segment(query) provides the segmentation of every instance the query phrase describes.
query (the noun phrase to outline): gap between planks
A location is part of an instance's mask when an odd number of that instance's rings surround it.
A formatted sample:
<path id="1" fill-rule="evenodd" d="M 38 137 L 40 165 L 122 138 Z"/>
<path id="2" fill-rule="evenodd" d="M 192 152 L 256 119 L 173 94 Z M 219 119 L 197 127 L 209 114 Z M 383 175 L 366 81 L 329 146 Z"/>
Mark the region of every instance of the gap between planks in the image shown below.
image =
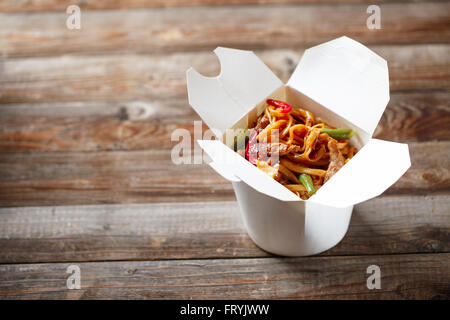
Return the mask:
<path id="1" fill-rule="evenodd" d="M 247 6 L 256 5 L 260 6 L 281 5 L 298 5 L 305 4 L 318 5 L 322 4 L 327 5 L 333 4 L 337 5 L 353 3 L 358 4 L 362 3 L 373 4 L 395 3 L 424 2 L 428 0 L 396 0 L 392 1 L 388 0 L 292 0 L 117 0 L 113 1 L 103 0 L 86 0 L 82 1 L 75 1 L 71 3 L 79 6 L 81 10 L 100 10 L 123 9 L 135 9 L 162 8 L 191 7 L 203 6 L 207 7 L 232 6 Z M 59 11 L 66 11 L 67 4 L 57 0 L 29 1 L 3 0 L 0 4 L 0 12 L 17 13 L 39 13 Z M 435 0 L 435 2 L 443 2 L 446 0 Z"/>
<path id="2" fill-rule="evenodd" d="M 79 56 L 67 55 L 59 57 L 41 57 L 8 59 L 0 60 L 0 69 L 2 73 L 0 80 L 0 103 L 8 103 L 84 101 L 119 101 L 182 98 L 187 100 L 185 71 L 192 66 L 199 72 L 208 76 L 218 75 L 220 68 L 219 60 L 212 52 L 194 52 L 192 53 L 155 54 L 134 54 L 91 56 Z M 446 90 L 450 88 L 450 44 L 433 44 L 428 45 L 384 46 L 369 46 L 377 53 L 389 62 L 390 91 L 436 89 Z M 288 81 L 303 53 L 302 49 L 268 49 L 255 52 L 283 82 Z"/>
<path id="3" fill-rule="evenodd" d="M 0 202 L 2 206 L 121 203 L 140 203 L 173 201 L 177 202 L 213 200 L 234 200 L 234 194 L 230 183 L 218 175 L 206 164 L 198 165 L 174 165 L 171 159 L 171 150 L 148 150 L 144 151 L 62 152 L 0 153 Z M 399 193 L 422 194 L 448 192 L 450 187 L 449 141 L 409 143 L 412 166 L 386 193 L 392 194 Z M 424 153 L 431 156 L 423 157 Z"/>
<path id="4" fill-rule="evenodd" d="M 444 2 L 420 3 L 404 3 L 382 4 L 382 28 L 378 30 L 369 30 L 366 25 L 367 13 L 367 4 L 279 6 L 262 7 L 195 7 L 164 9 L 145 9 L 101 11 L 89 11 L 83 14 L 83 28 L 77 32 L 65 28 L 64 22 L 67 16 L 65 11 L 57 13 L 15 14 L 1 14 L 0 25 L 4 42 L 2 49 L 4 58 L 21 56 L 54 55 L 73 53 L 114 52 L 163 52 L 190 51 L 208 48 L 212 49 L 218 45 L 243 49 L 294 47 L 315 45 L 345 35 L 366 44 L 447 43 L 450 39 L 450 19 L 448 15 L 449 4 Z"/>
<path id="5" fill-rule="evenodd" d="M 0 244 L 3 249 L 0 253 L 0 263 L 27 263 L 73 261 L 162 260 L 174 260 L 222 258 L 245 258 L 266 257 L 271 255 L 258 248 L 248 237 L 236 202 L 209 202 L 207 203 L 166 203 L 119 205 L 67 206 L 8 208 L 0 209 Z M 450 240 L 450 221 L 447 216 L 449 209 L 449 194 L 434 196 L 381 196 L 355 206 L 349 230 L 343 240 L 335 247 L 321 254 L 321 256 L 337 256 L 448 252 Z"/>
<path id="6" fill-rule="evenodd" d="M 171 99 L 167 100 L 112 102 L 64 102 L 13 104 L 0 105 L 0 152 L 12 152 L 35 151 L 39 152 L 58 151 L 64 152 L 73 151 L 81 152 L 127 150 L 171 149 L 178 141 L 172 141 L 171 137 L 176 129 L 185 129 L 194 137 L 194 121 L 201 121 L 200 117 L 194 112 L 185 99 Z M 450 140 L 450 104 L 450 91 L 428 91 L 418 92 L 392 93 L 390 101 L 374 133 L 375 138 L 398 142 L 423 142 L 433 140 Z M 202 134 L 209 128 L 203 123 Z"/>
<path id="7" fill-rule="evenodd" d="M 68 277 L 66 270 L 69 264 L 0 265 L 0 297 L 6 299 L 28 298 L 66 299 L 137 298 L 181 299 L 300 299 L 304 298 L 383 299 L 448 299 L 450 294 L 448 265 L 450 261 L 450 254 L 446 253 L 378 256 L 282 258 L 258 259 L 233 259 L 158 261 L 124 262 L 93 262 L 79 263 L 81 274 L 81 290 L 67 290 L 66 283 Z M 367 268 L 371 265 L 378 265 L 381 271 L 381 290 L 367 290 Z"/>

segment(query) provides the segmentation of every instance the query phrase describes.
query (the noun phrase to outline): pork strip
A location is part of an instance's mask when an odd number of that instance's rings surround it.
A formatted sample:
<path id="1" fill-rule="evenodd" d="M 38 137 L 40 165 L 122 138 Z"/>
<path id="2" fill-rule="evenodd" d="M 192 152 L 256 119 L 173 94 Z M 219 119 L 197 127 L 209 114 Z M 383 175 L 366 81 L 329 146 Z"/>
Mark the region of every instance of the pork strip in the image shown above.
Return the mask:
<path id="1" fill-rule="evenodd" d="M 262 114 L 257 120 L 257 122 L 255 128 L 257 130 L 264 129 L 270 122 L 266 114 Z"/>
<path id="2" fill-rule="evenodd" d="M 329 139 L 328 146 L 328 147 L 330 154 L 330 163 L 326 174 L 324 179 L 324 183 L 325 183 L 337 172 L 343 167 L 345 163 L 345 159 L 342 154 L 339 150 L 337 141 L 333 139 Z"/>

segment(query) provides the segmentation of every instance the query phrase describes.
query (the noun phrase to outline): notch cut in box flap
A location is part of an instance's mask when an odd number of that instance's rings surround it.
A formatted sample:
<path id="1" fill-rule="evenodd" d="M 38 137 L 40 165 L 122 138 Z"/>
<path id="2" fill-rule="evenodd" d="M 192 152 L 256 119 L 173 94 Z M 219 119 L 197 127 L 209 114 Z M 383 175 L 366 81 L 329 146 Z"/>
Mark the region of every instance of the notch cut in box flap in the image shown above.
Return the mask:
<path id="1" fill-rule="evenodd" d="M 306 50 L 288 83 L 289 86 L 299 91 L 362 129 L 372 135 L 389 100 L 389 82 L 387 62 L 365 46 L 347 37 L 342 37 Z"/>
<path id="2" fill-rule="evenodd" d="M 189 103 L 211 129 L 219 129 L 222 133 L 227 129 L 231 127 L 251 110 L 254 106 L 260 102 L 283 84 L 273 72 L 251 51 L 239 50 L 219 47 L 214 50 L 219 59 L 221 67 L 221 73 L 216 77 L 206 77 L 198 73 L 195 69 L 191 68 L 187 71 L 187 83 Z"/>
<path id="3" fill-rule="evenodd" d="M 217 140 L 198 140 L 197 142 L 204 151 L 210 156 L 213 161 L 214 165 L 212 166 L 215 170 L 217 167 L 224 178 L 236 176 L 248 185 L 258 191 L 262 193 L 280 200 L 287 201 L 302 201 L 293 193 L 263 172 L 255 167 L 241 156 L 226 146 L 221 142 Z"/>
<path id="4" fill-rule="evenodd" d="M 411 165 L 408 147 L 409 145 L 375 139 L 371 139 L 355 156 L 318 190 L 316 194 L 309 199 L 309 201 L 325 204 L 335 207 L 345 207 L 357 204 L 377 196 L 381 194 L 400 178 L 407 170 Z"/>

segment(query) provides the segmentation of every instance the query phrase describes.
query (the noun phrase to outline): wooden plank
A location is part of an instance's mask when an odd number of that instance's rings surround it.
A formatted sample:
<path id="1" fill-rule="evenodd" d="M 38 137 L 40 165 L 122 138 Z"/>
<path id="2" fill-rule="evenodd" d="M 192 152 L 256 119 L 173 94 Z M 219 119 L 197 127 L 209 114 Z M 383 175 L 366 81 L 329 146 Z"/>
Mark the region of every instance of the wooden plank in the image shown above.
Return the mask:
<path id="1" fill-rule="evenodd" d="M 193 201 L 234 200 L 231 184 L 219 176 L 208 165 L 194 164 L 174 165 L 171 159 L 170 150 L 153 150 L 149 151 L 124 151 L 81 153 L 76 152 L 0 153 L 0 206 L 60 205 L 85 204 L 175 202 Z M 437 142 L 409 143 L 412 166 L 399 181 L 390 188 L 386 193 L 411 193 L 415 194 L 448 191 L 450 186 L 450 159 L 449 155 L 450 141 Z"/>
<path id="2" fill-rule="evenodd" d="M 384 112 L 379 124 L 374 133 L 374 137 L 385 140 L 401 142 L 444 140 L 450 140 L 450 103 L 450 91 L 444 92 L 402 93 L 391 93 L 389 104 Z"/>
<path id="3" fill-rule="evenodd" d="M 449 2 L 433 2 L 431 3 L 403 3 L 381 4 L 382 24 L 380 30 L 369 30 L 365 22 L 369 16 L 366 12 L 367 4 L 274 6 L 212 7 L 196 7 L 165 9 L 144 9 L 83 12 L 80 30 L 69 30 L 65 25 L 67 15 L 65 11 L 30 14 L 25 13 L 11 14 L 0 14 L 0 37 L 3 57 L 8 57 L 103 52 L 162 52 L 206 49 L 211 50 L 218 45 L 242 48 L 277 48 L 311 46 L 344 35 L 351 37 L 366 44 L 444 43 L 450 40 L 450 18 L 448 14 L 450 7 Z"/>
<path id="4" fill-rule="evenodd" d="M 150 260 L 260 257 L 271 256 L 256 246 L 247 235 L 239 213 L 237 202 L 204 202 L 202 203 L 173 203 L 83 206 L 0 208 L 0 263 L 29 263 L 77 261 Z M 447 215 L 450 209 L 449 195 L 437 195 L 435 196 L 384 196 L 370 200 L 355 207 L 349 230 L 343 240 L 335 247 L 322 254 L 327 256 L 342 255 L 369 255 L 384 254 L 450 252 L 450 220 Z"/>
<path id="5" fill-rule="evenodd" d="M 186 129 L 194 136 L 194 121 L 202 121 L 189 105 L 185 99 L 120 102 L 86 102 L 19 104 L 0 105 L 0 152 L 38 151 L 92 151 L 165 149 L 172 148 L 177 142 L 171 142 L 171 134 L 178 128 Z M 394 93 L 375 133 L 376 138 L 394 141 L 406 142 L 437 140 L 450 140 L 450 104 L 450 92 L 422 91 L 423 92 Z M 204 124 L 201 131 L 205 132 L 208 128 Z"/>
<path id="6" fill-rule="evenodd" d="M 179 98 L 186 98 L 186 70 L 192 66 L 202 73 L 211 76 L 218 74 L 220 67 L 216 56 L 210 52 L 139 55 L 130 54 L 99 56 L 70 56 L 17 59 L 0 60 L 0 103 L 42 102 L 57 101 L 119 101 Z M 390 85 L 391 91 L 418 89 L 450 89 L 450 44 L 435 45 L 374 46 L 370 47 L 389 62 Z M 294 70 L 304 50 L 256 50 L 257 55 L 271 68 L 280 79 L 286 82 Z"/>
<path id="7" fill-rule="evenodd" d="M 174 165 L 170 158 L 170 150 L 153 150 L 151 151 L 142 151 L 79 153 L 62 153 L 58 152 L 36 153 L 18 153 L 0 154 L 0 203 L 4 206 L 53 205 L 58 203 L 62 205 L 79 204 L 124 203 L 171 202 L 209 200 L 233 200 L 234 196 L 230 183 L 217 175 L 207 165 Z"/>
<path id="8" fill-rule="evenodd" d="M 70 263 L 46 264 L 0 265 L 0 295 L 2 299 L 207 299 L 448 299 L 450 295 L 450 275 L 449 271 L 450 253 L 424 254 L 373 256 L 287 258 L 195 260 L 116 262 L 74 263 L 80 267 L 81 283 L 81 290 L 68 290 L 66 284 L 68 275 L 66 271 Z M 372 265 L 380 266 L 381 273 L 381 289 L 367 289 L 367 268 Z M 179 310 L 173 310 L 174 319 Z"/>
<path id="9" fill-rule="evenodd" d="M 308 3 L 312 4 L 327 3 L 367 3 L 371 4 L 376 3 L 403 2 L 419 2 L 427 0 L 379 0 L 375 1 L 367 0 L 76 0 L 69 3 L 77 5 L 83 10 L 125 9 L 142 8 L 161 8 L 191 6 L 218 6 L 231 5 L 235 6 L 252 5 L 303 4 Z M 0 2 L 0 12 L 28 12 L 51 11 L 65 11 L 69 4 L 59 0 L 42 0 L 38 1 L 26 0 L 19 1 L 13 0 L 4 0 Z"/>
<path id="10" fill-rule="evenodd" d="M 22 104 L 10 104 L 0 106 L 0 152 L 29 151 L 90 151 L 156 149 L 166 149 L 171 148 L 178 142 L 171 142 L 172 132 L 178 128 L 187 129 L 194 136 L 194 121 L 201 121 L 198 115 L 194 112 L 185 99 L 171 99 L 173 100 L 117 102 L 93 102 Z M 209 128 L 202 126 L 204 132 Z"/>
<path id="11" fill-rule="evenodd" d="M 449 191 L 450 181 L 450 140 L 443 142 L 429 142 L 417 144 L 413 143 L 408 144 L 412 165 L 410 169 L 403 175 L 401 179 L 390 188 L 386 193 L 393 193 L 397 192 L 404 193 L 424 194 L 435 191 Z"/>

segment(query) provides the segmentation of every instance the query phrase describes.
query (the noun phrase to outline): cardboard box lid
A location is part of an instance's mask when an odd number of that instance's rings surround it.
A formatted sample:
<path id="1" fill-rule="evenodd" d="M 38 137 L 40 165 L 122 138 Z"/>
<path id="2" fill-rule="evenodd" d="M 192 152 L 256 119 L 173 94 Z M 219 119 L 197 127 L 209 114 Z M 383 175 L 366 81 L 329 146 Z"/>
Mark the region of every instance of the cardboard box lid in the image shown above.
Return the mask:
<path id="1" fill-rule="evenodd" d="M 231 181 L 237 181 L 241 180 L 256 190 L 267 195 L 280 200 L 289 201 L 303 201 L 296 196 L 296 195 L 265 173 L 254 166 L 248 161 L 218 140 L 198 140 L 197 142 L 204 151 L 211 157 L 213 161 L 210 166 L 225 178 Z"/>
<path id="2" fill-rule="evenodd" d="M 403 175 L 411 165 L 410 161 L 408 145 L 375 139 L 371 139 L 361 150 L 308 200 L 333 207 L 342 208 L 357 204 L 377 196 L 381 194 Z M 199 140 L 198 142 L 201 147 L 213 160 L 210 166 L 225 178 L 231 181 L 241 180 L 256 190 L 267 195 L 283 201 L 303 201 L 286 188 L 263 172 L 221 142 L 210 140 Z"/>
<path id="3" fill-rule="evenodd" d="M 411 165 L 408 144 L 403 144 L 375 139 L 371 139 L 358 153 L 323 185 L 308 201 L 311 201 L 329 205 L 335 207 L 345 207 L 365 201 L 380 195 L 401 177 Z"/>
<path id="4" fill-rule="evenodd" d="M 288 82 L 289 86 L 299 91 L 364 130 L 371 136 L 377 125 L 384 111 L 389 100 L 389 82 L 387 62 L 365 46 L 347 37 L 342 37 L 306 50 L 294 72 Z"/>
<path id="5" fill-rule="evenodd" d="M 221 67 L 221 73 L 216 77 L 206 77 L 198 73 L 195 69 L 191 68 L 187 70 L 187 83 L 189 103 L 211 129 L 219 129 L 222 133 L 227 129 L 231 127 L 260 102 L 274 91 L 283 85 L 279 78 L 251 51 L 248 51 L 219 47 L 214 50 L 219 59 Z"/>
<path id="6" fill-rule="evenodd" d="M 346 37 L 343 37 L 307 50 L 287 85 L 301 92 L 372 135 L 389 99 L 389 81 L 386 61 L 362 45 Z M 213 78 L 204 77 L 191 68 L 187 72 L 189 103 L 199 114 L 209 127 L 223 131 L 231 127 L 256 105 L 282 85 L 281 81 L 251 52 L 217 47 L 215 51 L 221 63 L 221 74 Z M 372 139 L 313 196 L 308 201 L 336 207 L 345 207 L 365 201 L 382 193 L 400 177 L 410 166 L 408 145 Z M 282 185 L 251 164 L 220 141 L 197 141 L 203 150 L 213 159 L 212 167 L 226 178 L 235 181 L 240 179 L 256 190 L 269 196 L 285 201 L 303 201 Z"/>

